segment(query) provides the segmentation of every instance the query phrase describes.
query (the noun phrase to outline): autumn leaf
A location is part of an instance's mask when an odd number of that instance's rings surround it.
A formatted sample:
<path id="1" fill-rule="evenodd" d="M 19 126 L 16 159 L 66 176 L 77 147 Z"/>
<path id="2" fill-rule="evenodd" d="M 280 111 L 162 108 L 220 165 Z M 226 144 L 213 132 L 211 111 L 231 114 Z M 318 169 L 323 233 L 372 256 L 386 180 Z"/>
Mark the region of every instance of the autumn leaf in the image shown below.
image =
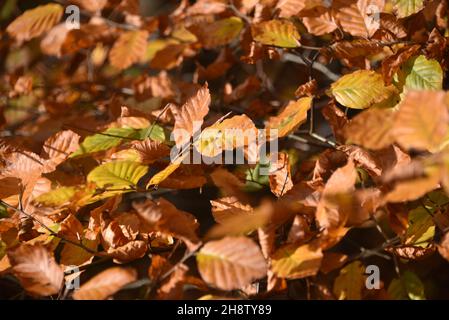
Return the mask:
<path id="1" fill-rule="evenodd" d="M 349 108 L 359 109 L 363 109 L 367 108 L 373 104 L 383 101 L 396 92 L 393 86 L 385 86 L 381 75 L 373 71 L 364 70 L 360 70 L 349 74 L 345 75 L 331 85 L 331 92 L 332 94 L 340 104 Z"/>
<path id="2" fill-rule="evenodd" d="M 104 300 L 118 291 L 124 286 L 136 280 L 137 278 L 137 272 L 133 269 L 117 267 L 112 267 L 98 274 L 82 285 L 80 289 L 74 292 L 73 297 L 76 300 Z"/>
<path id="3" fill-rule="evenodd" d="M 273 168 L 271 168 L 270 181 L 270 188 L 273 193 L 278 197 L 280 197 L 290 190 L 293 186 L 291 175 L 290 165 L 288 157 L 288 154 L 284 153 L 279 153 L 278 158 L 276 162 L 276 166 Z"/>
<path id="4" fill-rule="evenodd" d="M 219 20 L 215 21 L 209 24 L 194 25 L 189 27 L 189 30 L 194 33 L 201 43 L 205 48 L 213 48 L 230 43 L 233 40 L 239 35 L 244 25 L 243 21 L 237 17 L 232 17 Z"/>
<path id="5" fill-rule="evenodd" d="M 209 111 L 209 106 L 211 102 L 211 98 L 207 84 L 198 90 L 196 94 L 188 99 L 186 103 L 178 110 L 175 113 L 175 122 L 173 132 L 174 139 L 178 148 L 181 149 L 199 129 L 200 131 L 204 118 Z"/>
<path id="6" fill-rule="evenodd" d="M 404 148 L 408 149 L 412 148 L 416 149 L 433 151 L 437 149 L 444 140 L 447 132 L 448 114 L 446 93 L 441 91 L 431 92 L 433 91 L 423 91 L 425 92 L 412 91 L 407 94 L 399 106 L 399 109 L 395 116 L 392 132 L 395 140 Z"/>
<path id="7" fill-rule="evenodd" d="M 19 42 L 26 41 L 38 37 L 58 23 L 63 13 L 63 8 L 60 4 L 51 4 L 43 5 L 26 11 L 9 25 L 6 30 L 12 36 Z"/>
<path id="8" fill-rule="evenodd" d="M 148 32 L 139 30 L 140 31 L 129 31 L 125 33 L 122 33 L 112 48 L 109 54 L 110 61 L 113 66 L 121 70 L 125 69 L 142 59 L 146 51 Z"/>
<path id="9" fill-rule="evenodd" d="M 240 289 L 255 280 L 265 276 L 267 269 L 265 260 L 258 246 L 250 239 L 243 237 L 229 237 L 221 240 L 208 242 L 199 252 L 196 257 L 199 270 L 202 278 L 207 282 L 220 289 L 225 290 Z"/>
<path id="10" fill-rule="evenodd" d="M 52 254 L 42 245 L 32 245 L 24 244 L 12 251 L 8 251 L 8 257 L 11 264 L 14 275 L 19 279 L 26 291 L 35 296 L 47 296 L 57 294 L 62 287 L 64 274 L 62 269 L 55 261 Z"/>
<path id="11" fill-rule="evenodd" d="M 87 182 L 93 182 L 100 188 L 110 188 L 120 192 L 136 188 L 138 181 L 147 173 L 147 167 L 143 166 L 136 162 L 122 161 L 118 161 L 116 162 L 109 162 L 101 165 L 92 170 L 87 177 Z"/>
<path id="12" fill-rule="evenodd" d="M 252 120 L 245 115 L 240 115 L 218 122 L 202 131 L 198 139 L 194 144 L 195 148 L 203 155 L 212 158 L 220 154 L 225 151 L 231 151 L 237 148 L 241 148 L 254 142 L 258 137 L 258 132 Z"/>
<path id="13" fill-rule="evenodd" d="M 313 99 L 310 97 L 305 97 L 296 101 L 290 102 L 277 116 L 269 118 L 268 122 L 266 124 L 266 128 L 277 129 L 278 131 L 278 137 L 283 137 L 287 135 L 297 129 L 300 125 L 306 121 L 307 117 L 307 111 L 312 107 L 312 103 Z"/>
<path id="14" fill-rule="evenodd" d="M 350 122 L 345 126 L 344 131 L 347 141 L 347 142 L 359 145 L 369 149 L 378 150 L 386 148 L 394 142 L 394 138 L 392 134 L 394 123 L 394 114 L 393 110 L 389 109 L 372 108 L 362 112 L 350 120 Z"/>
<path id="15" fill-rule="evenodd" d="M 367 38 L 371 38 L 380 26 L 375 16 L 378 12 L 383 12 L 384 0 L 338 0 L 333 2 L 333 9 L 336 10 L 335 18 L 344 30 L 352 35 Z"/>
<path id="16" fill-rule="evenodd" d="M 398 86 L 407 90 L 438 90 L 442 89 L 443 74 L 441 66 L 436 60 L 428 59 L 425 56 L 421 55 L 417 57 L 412 57 L 405 62 L 394 77 L 394 80 Z"/>
<path id="17" fill-rule="evenodd" d="M 396 14 L 399 18 L 404 18 L 409 16 L 415 14 L 423 9 L 425 1 L 423 0 L 392 0 L 392 2 L 394 6 L 394 10 Z"/>
<path id="18" fill-rule="evenodd" d="M 293 244 L 288 244 L 278 249 L 271 257 L 271 268 L 278 277 L 292 279 L 299 279 L 314 275 L 317 273 L 320 267 L 323 256 L 320 248 L 312 245 L 304 245 L 300 246 Z"/>
<path id="19" fill-rule="evenodd" d="M 340 270 L 340 274 L 338 276 L 335 280 L 333 290 L 335 296 L 340 300 L 362 300 L 362 289 L 365 284 L 364 268 L 360 261 L 354 261 Z"/>
<path id="20" fill-rule="evenodd" d="M 265 45 L 269 45 L 288 48 L 294 48 L 300 46 L 299 40 L 300 36 L 294 24 L 287 20 L 271 20 L 267 21 L 261 22 L 257 24 L 253 24 L 251 28 L 252 35 L 255 41 L 257 41 Z"/>

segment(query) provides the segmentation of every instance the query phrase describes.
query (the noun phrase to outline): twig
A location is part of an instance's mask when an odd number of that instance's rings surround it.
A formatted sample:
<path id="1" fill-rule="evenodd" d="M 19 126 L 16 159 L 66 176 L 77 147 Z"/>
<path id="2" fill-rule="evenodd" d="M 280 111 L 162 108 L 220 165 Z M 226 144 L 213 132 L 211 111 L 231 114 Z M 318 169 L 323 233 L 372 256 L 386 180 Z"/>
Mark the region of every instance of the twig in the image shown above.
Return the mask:
<path id="1" fill-rule="evenodd" d="M 333 72 L 324 65 L 322 63 L 316 62 L 313 65 L 313 69 L 314 69 L 324 74 L 328 78 L 333 81 L 337 81 L 340 77 L 341 76 Z M 297 55 L 291 53 L 285 52 L 287 53 L 283 53 L 282 58 L 284 61 L 288 61 L 299 64 L 306 65 L 308 64 L 303 60 L 303 58 Z"/>
<path id="2" fill-rule="evenodd" d="M 63 237 L 59 235 L 59 234 L 55 232 L 41 221 L 35 217 L 33 215 L 26 212 L 25 211 L 10 205 L 2 200 L 0 200 L 0 203 L 6 207 L 26 216 L 34 220 L 35 221 L 46 230 L 53 236 L 60 239 L 62 241 L 76 246 L 94 255 L 103 257 L 103 255 L 85 246 L 81 243 L 79 243 Z"/>

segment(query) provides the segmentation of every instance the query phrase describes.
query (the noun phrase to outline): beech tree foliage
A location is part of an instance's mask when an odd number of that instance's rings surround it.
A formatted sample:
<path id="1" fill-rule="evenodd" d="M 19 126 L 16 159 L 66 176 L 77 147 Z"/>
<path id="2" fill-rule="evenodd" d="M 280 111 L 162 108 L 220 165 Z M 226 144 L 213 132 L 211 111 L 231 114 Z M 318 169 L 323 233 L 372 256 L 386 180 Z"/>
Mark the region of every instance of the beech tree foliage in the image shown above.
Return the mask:
<path id="1" fill-rule="evenodd" d="M 0 5 L 0 289 L 0 298 L 75 299 L 412 299 L 449 298 L 449 99 L 447 78 L 449 46 L 448 0 L 199 0 L 193 1 L 85 0 L 35 1 L 5 0 Z M 261 134 L 266 138 L 266 146 L 277 146 L 263 154 L 251 147 Z M 210 161 L 239 153 L 244 161 Z M 366 270 L 379 270 L 378 279 Z"/>

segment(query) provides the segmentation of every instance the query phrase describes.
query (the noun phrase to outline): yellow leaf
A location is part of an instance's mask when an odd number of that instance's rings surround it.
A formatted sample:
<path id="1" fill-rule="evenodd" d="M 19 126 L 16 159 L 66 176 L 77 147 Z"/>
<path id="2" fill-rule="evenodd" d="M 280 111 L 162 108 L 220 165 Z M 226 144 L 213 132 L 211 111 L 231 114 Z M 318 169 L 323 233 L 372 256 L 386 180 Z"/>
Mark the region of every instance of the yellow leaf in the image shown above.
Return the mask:
<path id="1" fill-rule="evenodd" d="M 198 140 L 194 144 L 197 150 L 202 154 L 208 157 L 214 157 L 220 154 L 224 151 L 227 151 L 246 146 L 257 139 L 257 130 L 251 119 L 245 115 L 239 115 L 215 124 L 203 130 Z"/>
<path id="2" fill-rule="evenodd" d="M 362 296 L 362 289 L 365 284 L 365 278 L 364 274 L 365 270 L 362 264 L 358 261 L 355 261 L 342 269 L 341 268 L 339 276 L 335 280 L 334 284 L 333 291 L 336 297 L 340 300 L 361 300 Z"/>
<path id="3" fill-rule="evenodd" d="M 360 109 L 364 109 L 369 107 L 375 103 L 378 103 L 387 99 L 397 91 L 393 86 L 385 86 L 382 76 L 374 71 L 364 70 L 358 70 L 358 71 L 345 75 L 331 85 L 331 92 L 332 94 L 340 104 L 349 108 Z"/>
<path id="4" fill-rule="evenodd" d="M 235 17 L 226 18 L 221 20 L 215 21 L 209 24 L 202 23 L 197 25 L 190 26 L 189 30 L 194 33 L 199 40 L 205 48 L 213 48 L 230 43 L 231 41 L 239 35 L 244 25 L 243 21 L 239 18 L 234 16 Z"/>
<path id="5" fill-rule="evenodd" d="M 400 18 L 404 18 L 416 13 L 420 11 L 424 8 L 424 4 L 425 0 L 392 0 L 392 2 L 394 6 L 394 11 L 397 17 Z"/>
<path id="6" fill-rule="evenodd" d="M 298 31 L 296 27 L 292 22 L 285 20 L 271 20 L 262 22 L 252 25 L 252 29 L 251 29 L 254 40 L 266 45 L 279 46 L 277 47 L 294 48 L 300 46 L 299 40 L 300 36 Z"/>
<path id="7" fill-rule="evenodd" d="M 283 137 L 289 134 L 298 128 L 301 124 L 305 122 L 307 118 L 307 111 L 311 108 L 313 99 L 312 97 L 304 97 L 298 100 L 290 102 L 278 115 L 269 119 L 266 125 L 266 128 L 277 129 L 278 131 L 278 138 Z"/>
<path id="8" fill-rule="evenodd" d="M 315 247 L 309 244 L 300 246 L 289 244 L 278 249 L 272 256 L 271 269 L 278 277 L 292 279 L 299 279 L 314 275 L 317 273 L 320 267 L 323 255 L 319 247 Z"/>
<path id="9" fill-rule="evenodd" d="M 111 188 L 115 190 L 124 190 L 128 189 L 130 190 L 136 186 L 138 182 L 146 173 L 148 168 L 136 162 L 124 161 L 118 161 L 116 162 L 108 162 L 97 167 L 90 172 L 87 177 L 87 182 L 94 182 L 99 188 Z"/>

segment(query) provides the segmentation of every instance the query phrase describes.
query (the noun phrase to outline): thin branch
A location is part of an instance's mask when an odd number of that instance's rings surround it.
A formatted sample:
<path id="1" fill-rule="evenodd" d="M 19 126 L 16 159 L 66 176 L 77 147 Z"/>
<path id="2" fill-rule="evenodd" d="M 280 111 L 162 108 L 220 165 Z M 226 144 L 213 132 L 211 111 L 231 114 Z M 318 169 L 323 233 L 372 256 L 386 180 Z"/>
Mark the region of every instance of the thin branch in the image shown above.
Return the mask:
<path id="1" fill-rule="evenodd" d="M 85 246 L 81 243 L 79 243 L 63 237 L 59 235 L 59 234 L 55 232 L 44 223 L 34 216 L 33 215 L 26 212 L 25 211 L 10 205 L 2 200 L 0 200 L 0 203 L 6 207 L 26 216 L 34 220 L 35 221 L 46 230 L 53 236 L 60 239 L 62 241 L 76 246 L 94 255 L 103 257 L 103 255 Z"/>
<path id="2" fill-rule="evenodd" d="M 335 73 L 329 69 L 324 65 L 322 63 L 316 62 L 313 65 L 313 69 L 314 69 L 322 73 L 326 76 L 331 80 L 334 81 L 338 80 L 341 76 L 340 75 Z M 287 52 L 282 54 L 282 60 L 304 65 L 307 65 L 303 58 L 297 55 L 290 53 Z"/>

